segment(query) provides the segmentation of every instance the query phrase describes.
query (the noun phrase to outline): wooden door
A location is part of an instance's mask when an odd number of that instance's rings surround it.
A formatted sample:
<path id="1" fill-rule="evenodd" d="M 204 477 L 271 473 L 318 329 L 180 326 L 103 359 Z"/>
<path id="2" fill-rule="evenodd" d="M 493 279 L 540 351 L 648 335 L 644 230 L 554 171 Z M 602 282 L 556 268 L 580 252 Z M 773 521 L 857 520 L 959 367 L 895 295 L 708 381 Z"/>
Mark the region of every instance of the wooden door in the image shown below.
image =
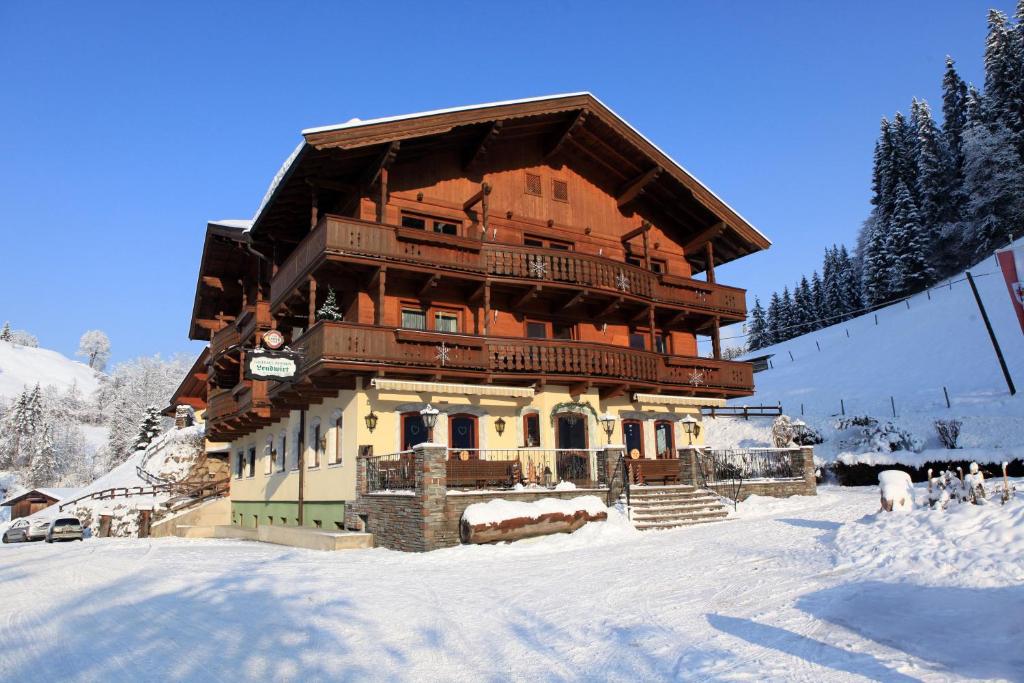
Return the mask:
<path id="1" fill-rule="evenodd" d="M 585 486 L 590 484 L 589 458 L 587 450 L 588 446 L 587 419 L 582 415 L 559 415 L 557 419 L 557 448 L 560 449 L 556 456 L 556 467 L 558 479 L 568 481 Z"/>
<path id="2" fill-rule="evenodd" d="M 421 415 L 417 412 L 402 414 L 402 449 L 403 451 L 412 449 L 415 445 L 427 441 L 427 431 Z"/>
<path id="3" fill-rule="evenodd" d="M 622 421 L 622 426 L 625 442 L 627 458 L 632 459 L 644 458 L 643 430 L 641 420 L 631 420 Z"/>
<path id="4" fill-rule="evenodd" d="M 138 538 L 148 538 L 150 535 L 150 530 L 152 514 L 152 510 L 140 510 Z"/>

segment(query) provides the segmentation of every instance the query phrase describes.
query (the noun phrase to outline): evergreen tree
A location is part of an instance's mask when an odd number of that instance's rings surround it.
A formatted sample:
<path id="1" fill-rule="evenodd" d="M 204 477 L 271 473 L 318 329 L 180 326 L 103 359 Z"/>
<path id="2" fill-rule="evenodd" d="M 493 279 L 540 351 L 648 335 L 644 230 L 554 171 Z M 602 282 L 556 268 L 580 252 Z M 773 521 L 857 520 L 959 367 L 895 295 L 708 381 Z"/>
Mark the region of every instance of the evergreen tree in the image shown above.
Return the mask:
<path id="1" fill-rule="evenodd" d="M 814 328 L 819 329 L 833 323 L 825 319 L 829 317 L 825 302 L 825 295 L 822 281 L 818 271 L 814 271 L 811 280 L 811 295 L 815 321 Z"/>
<path id="2" fill-rule="evenodd" d="M 838 279 L 840 288 L 844 319 L 848 319 L 858 314 L 863 307 L 863 298 L 861 292 L 861 280 L 856 261 L 849 254 L 845 245 L 841 245 L 836 257 L 840 274 Z"/>
<path id="3" fill-rule="evenodd" d="M 885 217 L 891 215 L 892 209 L 893 185 L 896 175 L 893 167 L 894 153 L 893 128 L 887 118 L 883 117 L 881 121 L 879 137 L 875 145 L 872 184 L 873 195 L 871 201 L 875 208 L 875 214 Z"/>
<path id="4" fill-rule="evenodd" d="M 753 351 L 763 348 L 770 345 L 770 339 L 766 314 L 759 300 L 756 296 L 754 306 L 751 312 L 750 327 L 748 335 L 748 348 Z"/>
<path id="5" fill-rule="evenodd" d="M 967 123 L 966 103 L 968 90 L 967 85 L 956 71 L 954 60 L 947 56 L 946 61 L 946 69 L 942 84 L 943 94 L 943 130 L 946 146 L 950 153 L 952 169 L 954 177 L 953 181 L 956 186 L 962 178 L 963 157 L 962 140 L 963 131 Z"/>
<path id="6" fill-rule="evenodd" d="M 873 306 L 885 301 L 889 296 L 889 261 L 886 249 L 886 240 L 885 227 L 877 218 L 866 224 L 867 236 L 865 253 L 863 257 L 862 282 L 862 289 L 866 302 Z"/>
<path id="7" fill-rule="evenodd" d="M 796 332 L 799 334 L 806 334 L 814 330 L 813 326 L 816 319 L 814 312 L 814 304 L 809 282 L 805 276 L 802 276 L 800 281 L 794 289 L 794 322 L 798 326 Z"/>
<path id="8" fill-rule="evenodd" d="M 1017 150 L 1020 155 L 1022 150 L 1020 137 L 1024 131 L 1024 122 L 1021 118 L 1021 104 L 1018 100 L 1020 90 L 1021 60 L 1017 43 L 1018 32 L 1012 29 L 1008 19 L 1004 13 L 993 9 L 988 13 L 988 32 L 984 57 L 985 67 L 985 96 L 992 122 L 1000 122 L 1008 130 Z"/>
<path id="9" fill-rule="evenodd" d="M 924 235 L 918 210 L 908 189 L 902 182 L 897 191 L 897 199 L 889 235 L 889 249 L 891 257 L 889 271 L 889 291 L 895 295 L 906 295 L 920 290 L 930 283 L 934 274 L 927 256 L 927 242 Z"/>
<path id="10" fill-rule="evenodd" d="M 781 311 L 782 305 L 782 301 L 777 292 L 773 292 L 770 298 L 770 302 L 767 312 L 767 324 L 768 334 L 767 345 L 773 345 L 784 341 L 782 326 L 782 321 L 783 315 Z"/>
<path id="11" fill-rule="evenodd" d="M 32 487 L 52 486 L 57 483 L 60 475 L 60 464 L 58 460 L 51 433 L 50 427 L 46 425 L 42 429 L 35 452 L 32 458 L 29 476 Z"/>
<path id="12" fill-rule="evenodd" d="M 779 312 L 779 330 L 783 341 L 790 339 L 797 335 L 795 327 L 795 309 L 793 300 L 788 286 L 784 286 L 783 293 L 780 301 Z"/>
<path id="13" fill-rule="evenodd" d="M 5 321 L 2 330 L 0 330 L 0 341 L 4 341 L 9 342 L 11 341 L 12 334 L 10 326 L 9 321 Z"/>
<path id="14" fill-rule="evenodd" d="M 316 312 L 316 316 L 317 320 L 325 320 L 338 322 L 344 320 L 344 316 L 336 301 L 336 296 L 333 288 L 328 286 L 328 294 L 324 302 Z"/>
<path id="15" fill-rule="evenodd" d="M 914 101 L 918 153 L 917 158 L 920 205 L 919 210 L 929 247 L 938 239 L 938 225 L 952 220 L 949 202 L 951 170 L 949 166 L 948 156 L 940 133 L 932 117 L 926 101 Z"/>
<path id="16" fill-rule="evenodd" d="M 834 245 L 826 249 L 823 264 L 823 289 L 826 317 L 841 316 L 845 314 L 845 307 L 843 303 L 840 279 L 841 273 L 838 258 L 838 251 Z"/>
<path id="17" fill-rule="evenodd" d="M 155 406 L 151 405 L 146 407 L 145 414 L 139 427 L 138 434 L 134 446 L 136 451 L 145 449 L 161 432 L 161 419 L 159 409 Z"/>

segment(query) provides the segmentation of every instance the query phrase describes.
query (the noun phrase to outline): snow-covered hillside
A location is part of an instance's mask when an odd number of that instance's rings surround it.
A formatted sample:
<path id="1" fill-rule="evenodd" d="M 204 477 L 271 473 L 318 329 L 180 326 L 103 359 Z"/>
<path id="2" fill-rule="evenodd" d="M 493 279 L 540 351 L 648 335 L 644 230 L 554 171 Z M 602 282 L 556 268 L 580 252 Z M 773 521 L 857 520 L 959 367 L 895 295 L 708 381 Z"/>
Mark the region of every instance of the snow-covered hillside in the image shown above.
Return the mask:
<path id="1" fill-rule="evenodd" d="M 98 386 L 98 375 L 86 365 L 69 359 L 58 352 L 42 348 L 26 347 L 7 342 L 0 341 L 0 397 L 10 398 L 15 397 L 26 387 L 31 387 L 38 383 L 43 387 L 52 386 L 64 390 L 75 384 L 83 397 L 91 396 Z"/>
<path id="2" fill-rule="evenodd" d="M 899 425 L 923 441 L 925 452 L 918 454 L 901 453 L 898 461 L 910 464 L 942 456 L 933 421 L 951 418 L 963 421 L 958 459 L 974 459 L 996 462 L 1024 457 L 1024 338 L 994 256 L 970 269 L 1019 392 L 1010 396 L 974 296 L 963 274 L 899 304 L 750 353 L 746 358 L 773 353 L 771 369 L 755 374 L 756 395 L 732 402 L 738 405 L 781 405 L 786 414 L 800 417 L 824 434 L 827 440 L 815 450 L 823 459 L 882 463 L 894 461 L 851 451 L 832 428 L 840 416 L 866 415 Z M 767 421 L 717 420 L 708 424 L 708 442 L 717 445 L 752 446 L 768 443 L 770 425 Z"/>

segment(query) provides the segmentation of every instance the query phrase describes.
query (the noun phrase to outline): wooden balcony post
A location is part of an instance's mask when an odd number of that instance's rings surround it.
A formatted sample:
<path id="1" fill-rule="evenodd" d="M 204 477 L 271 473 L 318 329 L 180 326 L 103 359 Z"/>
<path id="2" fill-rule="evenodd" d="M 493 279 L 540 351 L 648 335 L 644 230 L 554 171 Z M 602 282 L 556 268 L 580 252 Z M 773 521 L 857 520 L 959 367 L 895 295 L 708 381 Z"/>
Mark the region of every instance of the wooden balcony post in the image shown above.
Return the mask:
<path id="1" fill-rule="evenodd" d="M 656 342 L 655 319 L 654 307 L 653 304 L 648 306 L 648 323 L 649 327 L 650 349 L 652 351 L 657 351 Z"/>
<path id="2" fill-rule="evenodd" d="M 713 284 L 715 283 L 714 261 L 714 251 L 712 242 L 708 241 L 705 246 L 706 272 L 706 276 L 707 282 Z"/>
<path id="3" fill-rule="evenodd" d="M 649 271 L 651 270 L 651 264 L 648 233 L 651 226 L 650 222 L 644 221 L 643 223 L 642 240 L 644 252 L 644 257 L 645 269 Z"/>
<path id="4" fill-rule="evenodd" d="M 386 208 L 388 197 L 388 189 L 389 171 L 387 167 L 383 166 L 380 171 L 379 186 L 380 195 L 379 196 L 377 218 L 377 223 L 384 223 L 386 216 Z"/>
<path id="5" fill-rule="evenodd" d="M 318 192 L 316 186 L 311 186 L 311 203 L 310 232 L 312 232 L 315 228 L 319 219 L 318 200 Z"/>
<path id="6" fill-rule="evenodd" d="M 387 268 L 383 267 L 379 269 L 377 278 L 378 284 L 377 298 L 375 308 L 375 325 L 383 325 L 384 318 L 385 291 Z"/>
<path id="7" fill-rule="evenodd" d="M 308 318 L 308 322 L 307 329 L 312 328 L 316 321 L 316 306 L 317 284 L 316 280 L 313 276 L 309 276 L 309 295 Z"/>
<path id="8" fill-rule="evenodd" d="M 484 300 L 484 305 L 483 330 L 482 334 L 486 337 L 489 333 L 491 318 L 491 294 L 490 281 L 485 279 L 484 288 L 484 292 L 483 296 Z"/>
<path id="9" fill-rule="evenodd" d="M 720 319 L 716 316 L 714 319 L 711 338 L 712 338 L 713 356 L 717 361 L 721 359 L 720 323 Z"/>

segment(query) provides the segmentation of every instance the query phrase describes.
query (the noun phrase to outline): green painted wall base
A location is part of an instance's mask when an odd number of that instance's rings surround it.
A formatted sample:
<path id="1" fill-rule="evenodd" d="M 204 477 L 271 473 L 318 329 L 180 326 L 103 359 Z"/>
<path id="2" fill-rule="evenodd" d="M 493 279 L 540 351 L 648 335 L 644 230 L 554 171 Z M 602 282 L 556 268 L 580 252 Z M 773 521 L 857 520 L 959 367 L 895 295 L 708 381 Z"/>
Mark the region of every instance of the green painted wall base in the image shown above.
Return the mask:
<path id="1" fill-rule="evenodd" d="M 232 501 L 231 505 L 231 518 L 234 525 L 246 528 L 254 528 L 265 525 L 298 526 L 298 501 Z M 346 501 L 306 501 L 304 505 L 304 522 L 303 526 L 335 531 L 343 529 Z"/>

